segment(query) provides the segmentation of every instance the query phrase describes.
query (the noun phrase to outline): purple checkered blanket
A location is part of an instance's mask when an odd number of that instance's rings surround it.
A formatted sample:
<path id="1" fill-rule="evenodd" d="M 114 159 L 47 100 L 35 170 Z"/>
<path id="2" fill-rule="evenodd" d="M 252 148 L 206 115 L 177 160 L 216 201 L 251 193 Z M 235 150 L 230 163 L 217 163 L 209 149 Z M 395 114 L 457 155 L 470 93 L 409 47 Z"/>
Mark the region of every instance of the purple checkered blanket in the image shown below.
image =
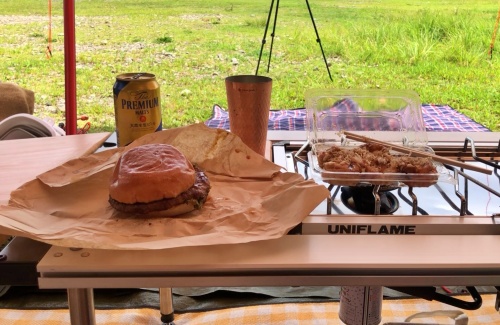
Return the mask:
<path id="1" fill-rule="evenodd" d="M 450 131 L 473 132 L 489 132 L 490 130 L 484 126 L 476 122 L 470 118 L 458 112 L 449 106 L 445 105 L 422 104 L 422 113 L 425 126 L 427 131 Z M 306 110 L 303 108 L 296 109 L 276 110 L 270 111 L 268 130 L 305 130 Z M 204 123 L 208 126 L 214 128 L 229 129 L 229 119 L 228 112 L 218 105 L 214 105 L 211 117 Z"/>

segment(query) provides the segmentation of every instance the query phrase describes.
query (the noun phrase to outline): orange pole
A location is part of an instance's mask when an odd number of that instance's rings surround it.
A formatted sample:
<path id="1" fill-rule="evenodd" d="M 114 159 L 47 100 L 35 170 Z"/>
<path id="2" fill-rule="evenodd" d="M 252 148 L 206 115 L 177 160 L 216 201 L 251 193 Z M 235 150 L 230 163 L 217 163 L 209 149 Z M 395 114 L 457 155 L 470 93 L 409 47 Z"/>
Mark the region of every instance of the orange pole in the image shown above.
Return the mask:
<path id="1" fill-rule="evenodd" d="M 49 18 L 48 31 L 48 43 L 46 51 L 46 55 L 49 60 L 52 56 L 52 15 L 51 11 L 52 7 L 52 1 L 50 0 L 48 0 L 48 14 Z"/>
<path id="2" fill-rule="evenodd" d="M 489 56 L 490 54 L 490 59 L 492 58 L 494 46 L 495 41 L 497 32 L 499 26 L 500 16 L 500 7 L 499 9 L 496 20 L 493 33 L 492 38 L 490 45 Z"/>

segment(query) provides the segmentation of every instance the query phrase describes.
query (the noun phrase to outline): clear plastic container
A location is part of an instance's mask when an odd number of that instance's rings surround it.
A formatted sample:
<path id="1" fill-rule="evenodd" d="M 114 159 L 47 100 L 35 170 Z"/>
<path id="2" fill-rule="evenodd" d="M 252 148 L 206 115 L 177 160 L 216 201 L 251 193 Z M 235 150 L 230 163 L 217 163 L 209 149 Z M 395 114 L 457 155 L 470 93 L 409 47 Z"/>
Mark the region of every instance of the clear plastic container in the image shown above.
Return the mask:
<path id="1" fill-rule="evenodd" d="M 437 182 L 441 173 L 446 173 L 442 164 L 434 162 L 437 173 L 357 172 L 348 170 L 342 171 L 331 171 L 322 169 L 318 161 L 318 155 L 323 151 L 333 146 L 338 146 L 349 150 L 358 147 L 364 143 L 347 139 L 341 131 L 347 131 L 393 144 L 408 146 L 413 149 L 427 151 L 433 153 L 432 149 L 428 146 L 426 132 L 421 110 L 421 102 L 418 95 L 412 91 L 364 90 L 314 89 L 306 92 L 306 101 L 308 141 L 312 148 L 309 154 L 310 165 L 314 175 L 320 180 L 331 184 L 351 186 L 362 185 L 406 186 L 424 187 L 429 186 Z M 395 152 L 391 152 L 391 155 L 405 155 Z"/>

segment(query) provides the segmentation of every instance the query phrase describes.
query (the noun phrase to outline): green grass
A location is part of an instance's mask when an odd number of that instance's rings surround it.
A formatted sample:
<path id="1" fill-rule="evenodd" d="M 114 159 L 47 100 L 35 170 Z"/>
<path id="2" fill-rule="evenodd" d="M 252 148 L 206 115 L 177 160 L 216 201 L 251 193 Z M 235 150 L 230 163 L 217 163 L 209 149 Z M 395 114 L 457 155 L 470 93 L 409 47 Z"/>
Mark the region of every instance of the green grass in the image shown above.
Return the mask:
<path id="1" fill-rule="evenodd" d="M 266 71 L 272 27 L 269 32 L 259 73 L 273 78 L 272 107 L 276 109 L 303 107 L 305 90 L 312 88 L 411 89 L 418 93 L 424 103 L 447 104 L 494 130 L 500 131 L 500 39 L 496 43 L 493 59 L 488 55 L 499 4 L 492 0 L 432 1 L 401 0 L 369 1 L 310 0 L 310 4 L 334 81 L 328 77 L 305 2 L 301 0 L 281 1 L 270 69 Z M 224 77 L 235 74 L 254 74 L 271 0 L 168 1 L 158 0 L 98 1 L 78 0 L 76 7 L 78 113 L 88 115 L 92 124 L 91 132 L 114 129 L 112 86 L 116 75 L 125 72 L 145 71 L 156 74 L 161 87 L 164 128 L 169 128 L 207 120 L 214 104 L 226 105 Z M 53 2 L 52 12 L 53 58 L 46 58 L 48 16 L 47 2 L 31 0 L 2 1 L 0 21 L 0 80 L 14 82 L 36 91 L 36 114 L 64 122 L 64 66 L 62 2 Z"/>

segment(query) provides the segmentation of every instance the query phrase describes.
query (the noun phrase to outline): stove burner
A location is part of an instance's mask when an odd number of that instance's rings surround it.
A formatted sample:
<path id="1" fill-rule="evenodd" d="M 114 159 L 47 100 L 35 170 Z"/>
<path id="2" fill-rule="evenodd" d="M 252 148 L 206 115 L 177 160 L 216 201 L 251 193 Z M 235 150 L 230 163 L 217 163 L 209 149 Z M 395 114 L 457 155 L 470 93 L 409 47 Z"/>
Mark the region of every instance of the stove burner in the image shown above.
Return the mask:
<path id="1" fill-rule="evenodd" d="M 352 211 L 359 214 L 374 214 L 376 201 L 373 193 L 374 187 L 372 186 L 357 186 L 355 187 L 341 187 L 341 193 L 340 197 L 345 206 L 349 208 Z M 394 213 L 399 207 L 399 203 L 395 195 L 389 192 L 395 188 L 389 188 L 385 189 L 381 189 L 377 192 L 380 198 L 380 214 L 385 215 Z"/>

